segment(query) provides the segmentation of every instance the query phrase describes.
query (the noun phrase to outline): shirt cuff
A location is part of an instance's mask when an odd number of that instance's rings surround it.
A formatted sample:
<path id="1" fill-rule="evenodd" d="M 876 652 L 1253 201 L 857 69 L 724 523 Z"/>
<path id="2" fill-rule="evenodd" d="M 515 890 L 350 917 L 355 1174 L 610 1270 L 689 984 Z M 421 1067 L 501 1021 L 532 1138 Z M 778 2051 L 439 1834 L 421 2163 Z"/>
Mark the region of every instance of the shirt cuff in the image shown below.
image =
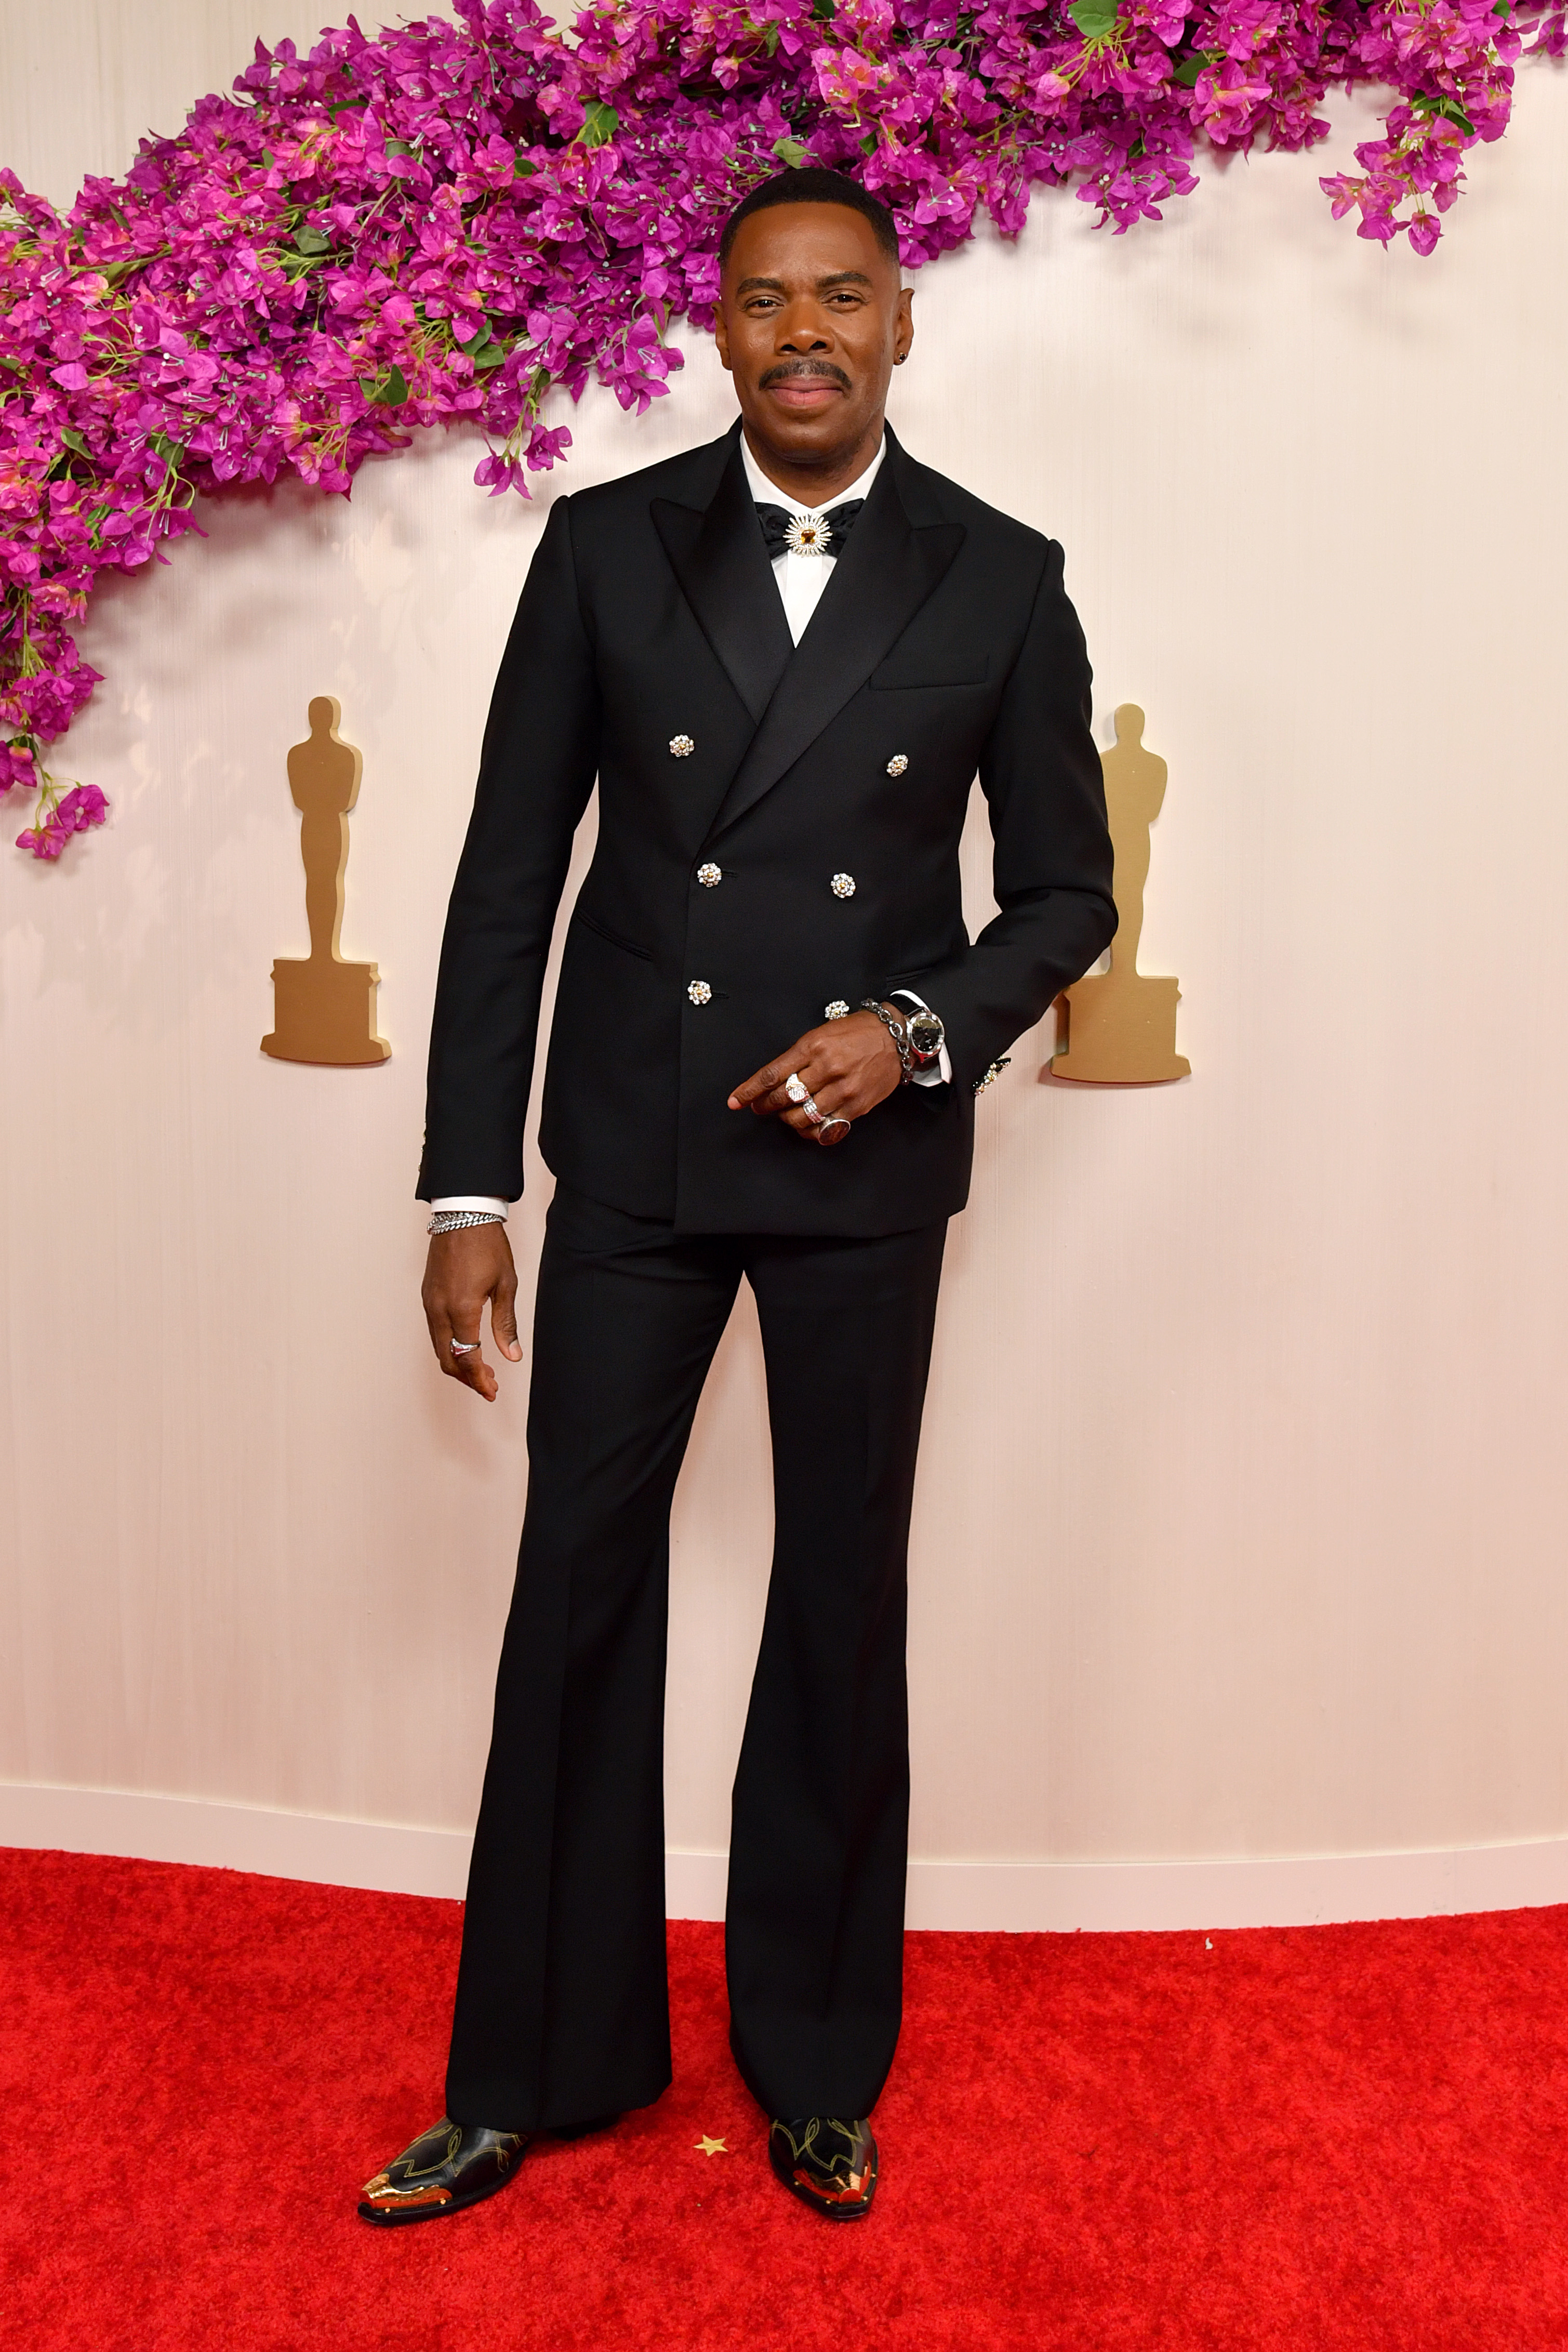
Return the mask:
<path id="1" fill-rule="evenodd" d="M 466 1211 L 494 1213 L 506 1221 L 509 1204 L 502 1198 L 492 1196 L 446 1196 L 430 1201 L 429 1206 L 433 1213 Z"/>
<path id="2" fill-rule="evenodd" d="M 936 1066 L 913 1074 L 910 1083 L 927 1087 L 951 1081 L 953 1073 L 949 1054 L 944 1039 Z M 929 1005 L 915 992 L 906 988 L 896 988 L 889 992 L 890 999 L 902 999 L 918 1010 L 930 1011 Z"/>

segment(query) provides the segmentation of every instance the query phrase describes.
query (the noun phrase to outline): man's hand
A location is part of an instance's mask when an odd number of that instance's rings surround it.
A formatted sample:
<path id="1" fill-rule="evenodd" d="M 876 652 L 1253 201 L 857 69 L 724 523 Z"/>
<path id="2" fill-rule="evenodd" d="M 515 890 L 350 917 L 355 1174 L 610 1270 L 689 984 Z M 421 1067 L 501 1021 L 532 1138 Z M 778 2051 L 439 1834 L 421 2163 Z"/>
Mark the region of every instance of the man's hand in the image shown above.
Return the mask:
<path id="1" fill-rule="evenodd" d="M 903 1074 L 899 1053 L 885 1025 L 872 1013 L 859 1012 L 809 1030 L 780 1055 L 746 1080 L 727 1099 L 731 1110 L 749 1107 L 758 1116 L 779 1116 L 806 1139 L 828 1149 L 847 1139 L 851 1129 L 843 1124 L 820 1130 L 802 1105 L 792 1104 L 784 1087 L 790 1076 L 799 1076 L 825 1121 L 860 1118 L 898 1088 Z"/>
<path id="2" fill-rule="evenodd" d="M 477 1343 L 481 1336 L 481 1313 L 486 1297 L 491 1301 L 491 1328 L 497 1348 L 511 1362 L 521 1360 L 515 1310 L 517 1282 L 505 1223 L 499 1221 L 434 1235 L 430 1242 L 422 1295 L 432 1343 L 442 1370 L 492 1402 L 497 1395 L 497 1381 L 476 1343 L 469 1353 L 454 1354 L 451 1340 Z"/>

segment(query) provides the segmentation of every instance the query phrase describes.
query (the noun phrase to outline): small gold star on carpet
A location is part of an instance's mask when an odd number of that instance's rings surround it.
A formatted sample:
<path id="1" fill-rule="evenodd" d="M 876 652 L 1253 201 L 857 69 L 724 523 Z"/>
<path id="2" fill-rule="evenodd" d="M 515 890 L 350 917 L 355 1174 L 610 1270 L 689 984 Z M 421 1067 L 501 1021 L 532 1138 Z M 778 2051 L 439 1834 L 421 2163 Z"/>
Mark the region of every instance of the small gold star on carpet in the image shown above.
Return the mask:
<path id="1" fill-rule="evenodd" d="M 710 2158 L 721 2153 L 728 2153 L 725 2138 L 714 2138 L 705 2135 L 694 2145 L 696 2150 Z"/>

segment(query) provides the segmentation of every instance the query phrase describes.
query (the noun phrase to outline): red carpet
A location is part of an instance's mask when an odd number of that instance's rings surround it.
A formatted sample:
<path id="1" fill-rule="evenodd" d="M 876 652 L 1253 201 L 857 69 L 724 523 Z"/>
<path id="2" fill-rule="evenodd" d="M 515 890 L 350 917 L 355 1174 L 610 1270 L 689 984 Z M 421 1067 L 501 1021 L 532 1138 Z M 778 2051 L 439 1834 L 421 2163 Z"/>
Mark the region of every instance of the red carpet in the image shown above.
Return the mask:
<path id="1" fill-rule="evenodd" d="M 726 2052 L 719 1929 L 672 1927 L 677 2083 L 661 2104 L 603 2137 L 530 2152 L 520 2184 L 457 2221 L 379 2234 L 353 2218 L 354 2185 L 436 2113 L 459 1915 L 455 1905 L 130 1862 L 0 1851 L 6 1956 L 2 2053 L 6 2184 L 0 2237 L 6 2341 L 102 2352 L 287 2347 L 287 2352 L 982 2352 L 1041 2347 L 1522 2352 L 1568 2343 L 1563 2180 L 1568 2120 L 1568 1910 L 1535 1910 L 1444 1921 L 1204 1935 L 911 1937 L 905 2039 L 878 2118 L 885 2179 L 869 2222 L 835 2231 L 788 2200 L 768 2174 L 758 2118 Z M 731 2154 L 698 2154 L 701 2134 L 727 2138 Z"/>

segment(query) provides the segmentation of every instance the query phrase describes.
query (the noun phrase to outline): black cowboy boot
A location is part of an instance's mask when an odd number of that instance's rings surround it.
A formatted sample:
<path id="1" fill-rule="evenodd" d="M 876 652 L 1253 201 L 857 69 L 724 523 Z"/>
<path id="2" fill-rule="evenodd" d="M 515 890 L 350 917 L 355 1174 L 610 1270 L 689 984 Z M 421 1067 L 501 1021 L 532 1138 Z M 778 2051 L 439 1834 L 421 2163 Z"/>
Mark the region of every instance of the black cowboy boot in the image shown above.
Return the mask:
<path id="1" fill-rule="evenodd" d="M 870 2210 L 878 2179 L 878 2152 L 868 2122 L 820 2118 L 773 2120 L 769 2130 L 768 2151 L 773 2170 L 791 2193 L 828 2219 L 840 2221 L 863 2218 Z"/>
<path id="2" fill-rule="evenodd" d="M 498 2191 L 516 2177 L 528 2144 L 528 2135 L 457 2125 L 444 2117 L 417 2138 L 363 2187 L 357 2212 L 363 2221 L 382 2227 L 413 2222 L 451 2215 Z"/>

